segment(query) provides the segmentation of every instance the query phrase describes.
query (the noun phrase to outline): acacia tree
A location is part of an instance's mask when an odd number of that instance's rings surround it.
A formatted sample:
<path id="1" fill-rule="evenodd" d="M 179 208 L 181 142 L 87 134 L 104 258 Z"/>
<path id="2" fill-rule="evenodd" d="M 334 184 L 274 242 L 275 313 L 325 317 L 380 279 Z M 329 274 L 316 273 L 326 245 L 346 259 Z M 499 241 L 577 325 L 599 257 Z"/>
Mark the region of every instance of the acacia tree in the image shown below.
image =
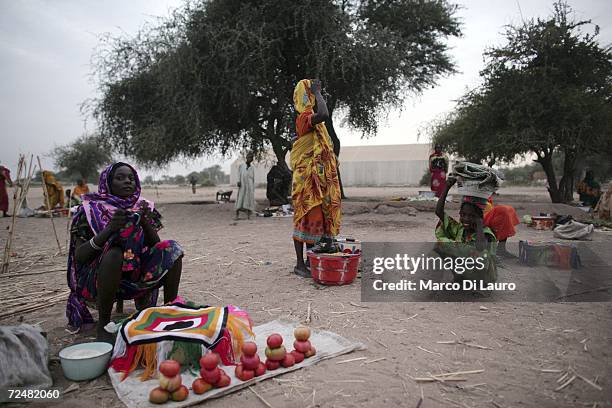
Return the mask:
<path id="1" fill-rule="evenodd" d="M 506 32 L 507 45 L 486 51 L 487 64 L 481 75 L 484 81 L 482 86 L 464 95 L 459 102 L 456 110 L 433 126 L 434 141 L 467 158 L 479 162 L 510 162 L 517 156 L 534 152 L 547 177 L 552 202 L 572 202 L 577 164 L 595 153 L 603 151 L 612 152 L 612 55 L 610 47 L 603 47 L 597 42 L 598 26 L 589 34 L 581 31 L 591 21 L 572 21 L 570 8 L 566 3 L 557 2 L 551 18 L 532 20 L 517 27 L 509 26 Z M 559 181 L 553 165 L 553 156 L 557 152 L 563 156 L 563 170 Z"/>
<path id="2" fill-rule="evenodd" d="M 98 173 L 99 169 L 108 164 L 112 161 L 109 146 L 97 135 L 85 135 L 80 137 L 72 143 L 62 146 L 55 147 L 53 153 L 55 160 L 55 166 L 66 173 L 72 175 L 79 174 L 83 179 L 87 180 Z"/>
<path id="3" fill-rule="evenodd" d="M 444 0 L 417 1 L 399 0 L 307 0 L 300 2 L 285 0 L 202 0 L 188 3 L 158 26 L 146 28 L 133 38 L 108 38 L 97 54 L 95 65 L 101 96 L 90 105 L 103 133 L 117 149 L 144 164 L 164 165 L 178 156 L 194 157 L 215 151 L 224 154 L 240 147 L 260 151 L 271 145 L 280 165 L 284 166 L 294 130 L 293 91 L 296 82 L 303 78 L 320 77 L 326 90 L 330 119 L 327 124 L 337 155 L 340 151 L 340 142 L 334 127 L 334 120 L 341 115 L 350 126 L 369 136 L 376 135 L 378 120 L 388 109 L 401 106 L 407 96 L 434 85 L 441 76 L 454 72 L 445 43 L 447 37 L 460 35 L 459 24 L 454 15 L 457 7 Z"/>

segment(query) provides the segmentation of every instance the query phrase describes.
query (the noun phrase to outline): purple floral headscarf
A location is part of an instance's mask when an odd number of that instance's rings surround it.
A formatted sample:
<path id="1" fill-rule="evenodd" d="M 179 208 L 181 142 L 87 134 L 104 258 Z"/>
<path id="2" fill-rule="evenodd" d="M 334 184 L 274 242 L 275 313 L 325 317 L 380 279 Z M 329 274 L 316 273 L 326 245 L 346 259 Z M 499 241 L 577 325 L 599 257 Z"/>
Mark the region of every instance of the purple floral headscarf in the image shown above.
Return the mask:
<path id="1" fill-rule="evenodd" d="M 108 223 L 117 209 L 122 209 L 126 210 L 135 209 L 139 209 L 143 202 L 147 202 L 150 209 L 153 210 L 155 204 L 145 199 L 140 199 L 141 187 L 138 174 L 132 166 L 126 163 L 118 162 L 106 167 L 101 173 L 98 185 L 98 192 L 83 195 L 83 206 L 89 225 L 96 234 L 102 231 Z M 112 175 L 116 169 L 123 166 L 130 168 L 134 175 L 136 188 L 131 197 L 124 198 L 111 194 Z"/>

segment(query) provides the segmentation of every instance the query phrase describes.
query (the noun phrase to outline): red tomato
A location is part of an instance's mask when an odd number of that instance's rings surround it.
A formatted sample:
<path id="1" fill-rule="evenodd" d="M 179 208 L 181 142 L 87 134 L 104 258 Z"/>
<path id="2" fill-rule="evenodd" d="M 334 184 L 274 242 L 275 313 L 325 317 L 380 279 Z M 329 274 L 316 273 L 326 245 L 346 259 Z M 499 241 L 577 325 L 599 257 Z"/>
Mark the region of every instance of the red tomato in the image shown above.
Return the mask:
<path id="1" fill-rule="evenodd" d="M 180 374 L 170 378 L 167 377 L 160 373 L 159 378 L 160 387 L 165 390 L 172 392 L 176 390 L 181 386 L 182 382 L 182 380 Z"/>
<path id="2" fill-rule="evenodd" d="M 294 335 L 295 339 L 300 341 L 304 341 L 308 340 L 311 334 L 310 330 L 308 327 L 302 326 L 298 326 L 294 331 Z"/>
<path id="3" fill-rule="evenodd" d="M 235 376 L 238 378 L 242 378 L 243 368 L 242 364 L 237 364 L 235 368 Z"/>
<path id="4" fill-rule="evenodd" d="M 245 355 L 241 356 L 240 360 L 244 368 L 250 370 L 255 370 L 259 364 L 260 363 L 260 359 L 258 355 L 246 356 L 248 355 Z"/>
<path id="5" fill-rule="evenodd" d="M 295 364 L 295 360 L 293 355 L 291 353 L 287 353 L 281 363 L 282 366 L 286 368 L 293 366 Z"/>
<path id="6" fill-rule="evenodd" d="M 219 381 L 221 374 L 221 370 L 217 367 L 213 368 L 215 369 L 209 370 L 203 368 L 200 370 L 200 374 L 203 380 L 212 385 L 217 385 L 215 384 Z"/>
<path id="7" fill-rule="evenodd" d="M 267 344 L 271 349 L 275 349 L 280 347 L 283 343 L 283 339 L 281 335 L 277 333 L 275 333 L 270 335 L 267 339 Z"/>
<path id="8" fill-rule="evenodd" d="M 251 356 L 255 355 L 257 351 L 257 347 L 256 343 L 252 342 L 245 342 L 242 347 L 242 351 L 244 355 Z"/>
<path id="9" fill-rule="evenodd" d="M 178 390 L 174 391 L 171 395 L 172 400 L 175 401 L 184 401 L 187 397 L 189 393 L 188 389 L 185 385 L 181 385 L 181 386 Z"/>
<path id="10" fill-rule="evenodd" d="M 291 353 L 294 357 L 296 365 L 297 364 L 301 363 L 304 359 L 305 358 L 304 354 L 296 350 L 291 351 Z"/>
<path id="11" fill-rule="evenodd" d="M 230 377 L 226 374 L 224 372 L 221 376 L 220 380 L 217 382 L 216 387 L 218 388 L 222 388 L 227 386 L 230 385 L 231 381 Z"/>
<path id="12" fill-rule="evenodd" d="M 280 347 L 272 349 L 273 348 L 268 347 L 266 348 L 265 353 L 266 356 L 269 360 L 280 361 L 284 358 L 286 354 L 286 350 L 284 346 L 282 344 Z"/>
<path id="13" fill-rule="evenodd" d="M 310 341 L 306 340 L 307 341 L 301 341 L 297 340 L 293 342 L 294 349 L 302 353 L 305 353 L 310 350 L 312 346 L 311 345 Z"/>
<path id="14" fill-rule="evenodd" d="M 255 376 L 255 372 L 256 371 L 252 370 L 243 369 L 242 377 L 241 380 L 244 381 L 248 381 L 254 378 Z"/>
<path id="15" fill-rule="evenodd" d="M 204 381 L 202 378 L 197 378 L 192 384 L 192 389 L 195 394 L 202 394 L 208 391 L 213 388 L 213 386 Z"/>
<path id="16" fill-rule="evenodd" d="M 219 356 L 215 353 L 209 353 L 204 356 L 200 358 L 200 367 L 206 369 L 211 370 L 218 366 L 219 360 Z"/>
<path id="17" fill-rule="evenodd" d="M 271 360 L 267 359 L 265 363 L 267 371 L 268 370 L 275 370 L 279 368 L 280 366 L 280 362 L 278 361 Z"/>
<path id="18" fill-rule="evenodd" d="M 266 365 L 262 362 L 260 362 L 258 366 L 255 370 L 255 376 L 257 377 L 262 375 L 265 374 L 266 370 Z"/>
<path id="19" fill-rule="evenodd" d="M 170 398 L 170 393 L 167 391 L 159 387 L 156 387 L 150 391 L 149 397 L 149 401 L 152 403 L 157 404 L 161 404 L 167 402 Z"/>
<path id="20" fill-rule="evenodd" d="M 166 377 L 170 378 L 176 376 L 180 371 L 180 365 L 177 361 L 173 360 L 166 360 L 161 363 L 159 367 L 159 371 Z"/>
<path id="21" fill-rule="evenodd" d="M 314 346 L 313 345 L 309 351 L 305 353 L 305 358 L 309 358 L 315 355 L 316 355 L 316 350 Z"/>

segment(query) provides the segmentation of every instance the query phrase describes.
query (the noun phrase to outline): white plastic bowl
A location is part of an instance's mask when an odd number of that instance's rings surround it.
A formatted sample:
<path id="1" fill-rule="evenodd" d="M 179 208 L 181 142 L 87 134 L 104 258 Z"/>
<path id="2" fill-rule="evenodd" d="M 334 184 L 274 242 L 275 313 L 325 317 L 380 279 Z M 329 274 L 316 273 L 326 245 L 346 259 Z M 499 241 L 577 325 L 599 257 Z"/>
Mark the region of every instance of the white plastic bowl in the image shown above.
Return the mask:
<path id="1" fill-rule="evenodd" d="M 59 355 L 63 371 L 66 378 L 75 381 L 81 381 L 90 380 L 98 377 L 103 374 L 106 370 L 110 359 L 113 346 L 111 344 L 103 342 L 90 342 L 73 345 L 60 350 Z"/>

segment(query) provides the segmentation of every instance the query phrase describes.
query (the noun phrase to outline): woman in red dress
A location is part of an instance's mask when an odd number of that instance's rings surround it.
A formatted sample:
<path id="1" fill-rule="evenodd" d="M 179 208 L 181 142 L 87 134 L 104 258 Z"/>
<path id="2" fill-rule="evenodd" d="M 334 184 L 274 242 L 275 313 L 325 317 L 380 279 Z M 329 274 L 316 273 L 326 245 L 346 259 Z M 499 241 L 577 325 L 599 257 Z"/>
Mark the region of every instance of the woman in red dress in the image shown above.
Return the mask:
<path id="1" fill-rule="evenodd" d="M 9 202 L 8 199 L 8 195 L 6 186 L 7 184 L 12 188 L 12 181 L 10 177 L 10 170 L 1 165 L 0 166 L 0 210 L 3 214 L 3 218 L 7 216 Z"/>

